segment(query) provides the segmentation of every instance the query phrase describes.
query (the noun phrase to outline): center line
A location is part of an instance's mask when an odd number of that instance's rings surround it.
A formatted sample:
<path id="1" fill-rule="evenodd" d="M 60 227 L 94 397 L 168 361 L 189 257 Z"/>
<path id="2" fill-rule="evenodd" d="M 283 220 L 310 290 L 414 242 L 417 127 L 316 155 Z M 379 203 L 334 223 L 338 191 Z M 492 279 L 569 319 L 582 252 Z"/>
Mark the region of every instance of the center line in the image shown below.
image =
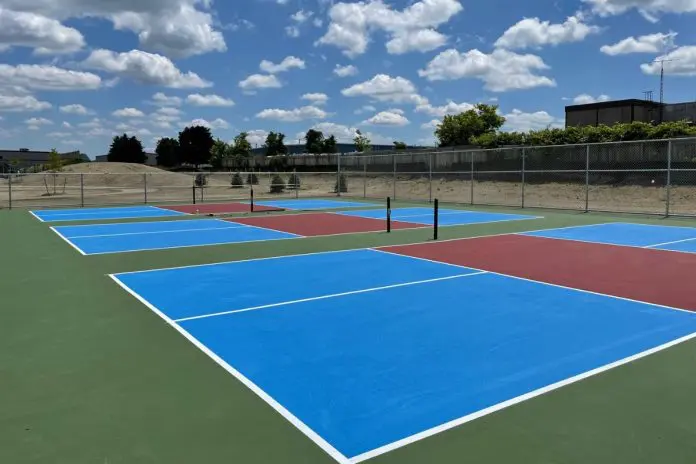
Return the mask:
<path id="1" fill-rule="evenodd" d="M 201 315 L 178 319 L 173 320 L 177 323 L 194 320 L 233 314 L 246 312 L 275 307 L 320 300 L 334 298 L 338 297 L 384 290 L 388 289 L 429 283 L 479 275 L 488 274 L 488 271 L 477 271 L 475 272 L 425 280 L 396 284 L 385 286 L 339 293 L 284 302 L 270 304 L 241 309 Z"/>

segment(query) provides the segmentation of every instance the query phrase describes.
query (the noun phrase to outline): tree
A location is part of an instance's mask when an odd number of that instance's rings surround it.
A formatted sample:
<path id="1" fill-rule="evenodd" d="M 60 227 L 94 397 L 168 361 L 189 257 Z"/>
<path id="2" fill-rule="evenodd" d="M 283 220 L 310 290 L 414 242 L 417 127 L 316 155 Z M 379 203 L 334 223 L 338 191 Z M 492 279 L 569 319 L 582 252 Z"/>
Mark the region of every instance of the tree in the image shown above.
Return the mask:
<path id="1" fill-rule="evenodd" d="M 174 167 L 180 164 L 180 150 L 179 141 L 176 139 L 167 137 L 159 140 L 155 152 L 157 155 L 157 165 L 164 167 Z"/>
<path id="2" fill-rule="evenodd" d="M 337 143 L 336 139 L 334 135 L 332 135 L 323 141 L 323 148 L 322 153 L 332 154 L 337 152 Z"/>
<path id="3" fill-rule="evenodd" d="M 214 142 L 213 146 L 211 150 L 211 157 L 210 162 L 215 169 L 219 169 L 223 167 L 226 160 L 230 154 L 231 150 L 230 146 L 225 142 L 218 138 Z"/>
<path id="4" fill-rule="evenodd" d="M 472 138 L 479 137 L 487 133 L 495 133 L 505 122 L 505 118 L 497 114 L 498 106 L 494 105 L 481 104 L 477 104 L 474 108 L 457 115 L 446 115 L 442 123 L 438 125 L 435 134 L 439 141 L 440 147 L 467 145 L 471 143 Z"/>
<path id="5" fill-rule="evenodd" d="M 212 149 L 215 143 L 209 128 L 200 125 L 196 126 L 187 127 L 179 133 L 179 142 L 181 153 L 181 161 L 192 165 L 198 168 L 201 164 L 210 164 L 212 153 Z"/>
<path id="6" fill-rule="evenodd" d="M 267 137 L 264 146 L 267 156 L 272 156 L 287 155 L 288 151 L 287 147 L 284 143 L 285 135 L 281 133 L 270 132 Z"/>
<path id="7" fill-rule="evenodd" d="M 305 140 L 305 147 L 307 152 L 313 154 L 322 154 L 324 147 L 324 137 L 323 132 L 311 129 L 306 133 Z"/>
<path id="8" fill-rule="evenodd" d="M 235 137 L 231 146 L 231 153 L 233 156 L 244 157 L 249 157 L 251 154 L 252 147 L 248 140 L 248 132 L 243 132 Z"/>
<path id="9" fill-rule="evenodd" d="M 406 150 L 407 148 L 407 147 L 406 143 L 398 141 L 394 141 L 394 149 L 397 150 Z"/>
<path id="10" fill-rule="evenodd" d="M 143 164 L 147 160 L 147 156 L 144 151 L 142 144 L 135 136 L 131 137 L 124 133 L 122 136 L 116 136 L 114 137 L 107 156 L 107 160 L 110 162 L 118 162 Z"/>
<path id="11" fill-rule="evenodd" d="M 363 153 L 361 152 L 369 151 L 371 147 L 371 140 L 367 137 L 362 135 L 361 130 L 356 130 L 356 134 L 354 139 L 354 143 L 357 151 Z"/>
<path id="12" fill-rule="evenodd" d="M 63 165 L 63 160 L 59 153 L 58 153 L 55 148 L 50 151 L 49 155 L 48 166 L 48 170 L 52 171 L 56 171 L 60 170 Z M 15 161 L 17 160 L 12 160 Z"/>

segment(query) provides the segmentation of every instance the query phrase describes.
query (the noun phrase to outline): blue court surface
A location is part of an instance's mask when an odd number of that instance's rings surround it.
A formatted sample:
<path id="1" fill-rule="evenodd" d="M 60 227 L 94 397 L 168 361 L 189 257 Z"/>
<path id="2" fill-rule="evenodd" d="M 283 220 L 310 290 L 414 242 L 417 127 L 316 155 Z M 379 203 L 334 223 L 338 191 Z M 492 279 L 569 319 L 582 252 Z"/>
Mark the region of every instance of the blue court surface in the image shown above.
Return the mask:
<path id="1" fill-rule="evenodd" d="M 298 199 L 294 200 L 255 200 L 255 205 L 265 206 L 290 210 L 320 210 L 331 209 L 369 207 L 380 206 L 376 204 L 364 202 L 355 202 L 336 200 L 308 199 Z"/>
<path id="2" fill-rule="evenodd" d="M 51 227 L 54 231 L 84 255 L 100 254 L 152 250 L 244 242 L 295 238 L 300 236 L 294 234 L 215 219 L 196 219 L 175 221 L 126 223 Z"/>
<path id="3" fill-rule="evenodd" d="M 521 215 L 494 213 L 480 212 L 450 209 L 439 209 L 439 225 L 444 226 L 465 225 L 470 224 L 500 222 L 519 220 L 541 219 L 537 216 Z M 434 221 L 434 208 L 414 207 L 409 208 L 396 208 L 391 210 L 391 219 L 395 221 L 400 221 L 428 225 L 433 225 Z M 386 211 L 382 209 L 378 210 L 352 211 L 338 213 L 345 215 L 386 220 Z"/>
<path id="4" fill-rule="evenodd" d="M 658 249 L 683 252 L 696 253 L 696 228 L 688 227 L 652 225 L 625 223 L 608 223 L 602 224 L 572 227 L 531 232 L 520 234 L 547 238 L 571 240 L 595 243 Z"/>
<path id="5" fill-rule="evenodd" d="M 121 219 L 138 218 L 185 216 L 185 213 L 164 209 L 154 206 L 144 206 L 120 207 L 89 208 L 54 210 L 42 210 L 30 211 L 33 215 L 43 222 L 81 221 L 96 220 Z"/>
<path id="6" fill-rule="evenodd" d="M 112 275 L 121 286 L 153 310 L 333 456 L 344 462 L 358 462 L 621 364 L 692 336 L 696 331 L 696 314 L 449 265 L 368 249 L 361 249 Z M 283 276 L 270 283 L 267 276 Z"/>

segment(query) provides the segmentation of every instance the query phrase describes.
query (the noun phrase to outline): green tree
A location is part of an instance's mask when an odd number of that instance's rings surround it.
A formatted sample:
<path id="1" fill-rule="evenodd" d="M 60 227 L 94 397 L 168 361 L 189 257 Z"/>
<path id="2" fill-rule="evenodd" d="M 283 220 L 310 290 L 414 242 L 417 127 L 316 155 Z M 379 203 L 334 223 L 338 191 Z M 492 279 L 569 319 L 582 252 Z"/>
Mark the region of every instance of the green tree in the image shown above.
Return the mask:
<path id="1" fill-rule="evenodd" d="M 371 140 L 366 136 L 362 135 L 361 130 L 356 130 L 356 134 L 354 138 L 354 143 L 357 151 L 363 153 L 361 152 L 369 151 L 371 147 Z"/>
<path id="2" fill-rule="evenodd" d="M 331 136 L 325 139 L 323 143 L 322 151 L 323 153 L 332 154 L 337 152 L 337 141 L 334 135 L 331 135 Z"/>
<path id="3" fill-rule="evenodd" d="M 201 165 L 210 163 L 212 154 L 212 149 L 215 143 L 209 128 L 200 125 L 196 126 L 187 127 L 179 133 L 179 142 L 181 153 L 181 161 L 194 166 L 197 168 Z"/>
<path id="4" fill-rule="evenodd" d="M 399 141 L 395 141 L 393 142 L 394 146 L 394 149 L 397 150 L 406 150 L 407 148 L 407 144 L 403 142 Z"/>
<path id="5" fill-rule="evenodd" d="M 164 167 L 174 167 L 180 164 L 180 148 L 178 139 L 166 137 L 159 140 L 155 151 L 156 155 L 157 165 Z"/>
<path id="6" fill-rule="evenodd" d="M 477 104 L 474 108 L 457 115 L 446 115 L 442 123 L 438 125 L 435 134 L 439 141 L 440 147 L 468 145 L 474 137 L 479 137 L 484 134 L 489 133 L 495 133 L 505 122 L 505 118 L 497 114 L 498 106 L 494 105 L 481 104 Z"/>
<path id="7" fill-rule="evenodd" d="M 288 150 L 284 142 L 285 138 L 285 135 L 281 133 L 270 132 L 267 137 L 264 146 L 267 156 L 278 156 L 287 155 Z"/>
<path id="8" fill-rule="evenodd" d="M 316 154 L 322 154 L 324 147 L 324 137 L 323 132 L 311 129 L 305 134 L 305 149 L 307 153 Z"/>
<path id="9" fill-rule="evenodd" d="M 107 160 L 110 162 L 118 162 L 143 164 L 147 160 L 147 156 L 144 151 L 142 144 L 135 136 L 131 137 L 124 133 L 122 136 L 116 136 L 114 137 L 107 156 Z"/>
<path id="10" fill-rule="evenodd" d="M 220 169 L 225 165 L 225 160 L 229 157 L 231 150 L 230 146 L 225 142 L 219 138 L 214 141 L 213 146 L 211 150 L 211 157 L 210 162 L 212 166 L 216 169 Z"/>
<path id="11" fill-rule="evenodd" d="M 248 140 L 248 132 L 243 132 L 235 137 L 231 146 L 231 154 L 235 156 L 248 157 L 251 155 L 252 146 Z"/>

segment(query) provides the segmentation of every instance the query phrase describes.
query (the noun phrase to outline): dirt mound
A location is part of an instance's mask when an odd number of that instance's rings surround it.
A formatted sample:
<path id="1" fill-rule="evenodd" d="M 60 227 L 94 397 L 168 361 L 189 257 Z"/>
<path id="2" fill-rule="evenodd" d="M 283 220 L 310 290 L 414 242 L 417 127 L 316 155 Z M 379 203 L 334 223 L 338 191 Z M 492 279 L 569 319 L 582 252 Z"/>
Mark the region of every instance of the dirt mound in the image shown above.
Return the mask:
<path id="1" fill-rule="evenodd" d="M 91 162 L 71 165 L 64 167 L 59 171 L 63 173 L 71 173 L 80 174 L 84 173 L 109 174 L 117 174 L 121 173 L 134 174 L 138 173 L 167 174 L 175 174 L 155 167 L 140 164 L 113 162 L 106 163 L 100 162 Z"/>

